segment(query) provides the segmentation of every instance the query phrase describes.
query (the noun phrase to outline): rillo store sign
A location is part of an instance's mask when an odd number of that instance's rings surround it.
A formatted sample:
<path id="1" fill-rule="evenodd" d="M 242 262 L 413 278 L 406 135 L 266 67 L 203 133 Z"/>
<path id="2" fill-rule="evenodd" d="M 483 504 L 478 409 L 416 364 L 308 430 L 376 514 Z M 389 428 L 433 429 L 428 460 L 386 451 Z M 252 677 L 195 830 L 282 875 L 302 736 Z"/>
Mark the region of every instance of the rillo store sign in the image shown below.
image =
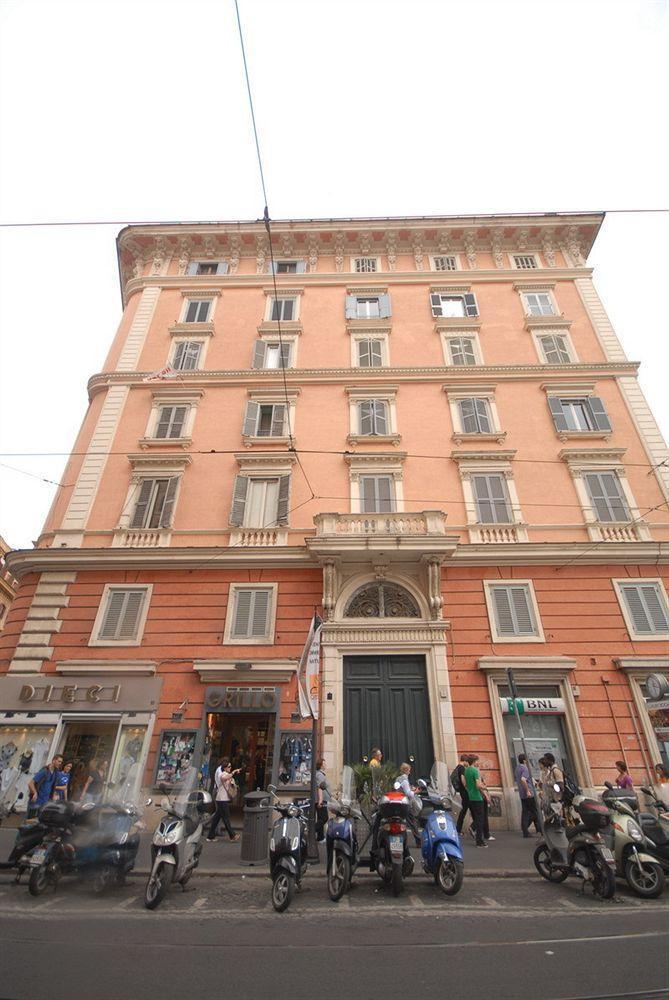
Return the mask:
<path id="1" fill-rule="evenodd" d="M 206 694 L 206 706 L 208 710 L 218 712 L 269 712 L 277 710 L 279 703 L 279 691 L 275 688 L 214 687 L 209 689 Z"/>
<path id="2" fill-rule="evenodd" d="M 502 697 L 500 700 L 503 714 L 516 714 L 520 715 L 535 714 L 565 714 L 565 709 L 564 700 L 560 698 L 554 697 L 520 698 L 516 699 L 516 709 L 514 713 L 513 698 Z"/>

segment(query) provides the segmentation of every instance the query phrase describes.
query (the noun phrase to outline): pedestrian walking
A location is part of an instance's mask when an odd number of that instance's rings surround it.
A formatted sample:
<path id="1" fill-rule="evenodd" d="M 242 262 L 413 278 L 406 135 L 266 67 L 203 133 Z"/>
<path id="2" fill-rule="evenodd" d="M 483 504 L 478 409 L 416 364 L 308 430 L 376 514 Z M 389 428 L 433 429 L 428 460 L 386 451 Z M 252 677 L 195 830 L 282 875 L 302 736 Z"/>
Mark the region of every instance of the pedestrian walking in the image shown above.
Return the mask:
<path id="1" fill-rule="evenodd" d="M 373 748 L 370 752 L 369 766 L 372 768 L 379 767 L 382 765 L 383 758 L 383 754 L 380 748 Z"/>
<path id="2" fill-rule="evenodd" d="M 102 796 L 108 764 L 106 760 L 99 761 L 94 757 L 90 762 L 88 774 L 84 788 L 82 798 L 84 802 L 91 802 L 95 803 L 99 802 Z"/>
<path id="3" fill-rule="evenodd" d="M 530 838 L 529 827 L 534 824 L 536 834 L 541 832 L 536 809 L 536 804 L 534 796 L 534 784 L 525 753 L 521 753 L 517 756 L 518 762 L 515 772 L 515 779 L 521 802 L 521 830 L 524 838 Z"/>
<path id="4" fill-rule="evenodd" d="M 496 839 L 491 835 L 489 825 L 490 796 L 489 791 L 485 782 L 485 778 L 481 776 L 483 783 L 483 835 L 486 842 L 493 841 Z"/>
<path id="5" fill-rule="evenodd" d="M 66 761 L 57 773 L 53 796 L 54 800 L 65 801 L 68 799 L 69 784 L 73 763 L 72 761 Z"/>
<path id="6" fill-rule="evenodd" d="M 325 772 L 325 760 L 321 758 L 317 761 L 316 782 L 317 795 L 316 806 L 316 822 L 315 826 L 316 838 L 319 843 L 325 843 L 325 838 L 324 830 L 328 817 L 328 810 L 327 805 L 333 795 Z"/>
<path id="7" fill-rule="evenodd" d="M 469 810 L 469 800 L 464 776 L 465 770 L 469 763 L 469 755 L 464 753 L 460 755 L 458 765 L 451 774 L 451 783 L 455 791 L 460 795 L 461 801 L 461 809 L 456 824 L 458 834 L 461 834 L 466 815 Z"/>
<path id="8" fill-rule="evenodd" d="M 477 847 L 486 847 L 487 845 L 484 835 L 485 816 L 484 803 L 484 793 L 485 785 L 477 768 L 478 756 L 473 754 L 468 757 L 468 762 L 464 772 L 465 783 L 469 802 L 468 806 L 472 817 L 472 821 Z"/>
<path id="9" fill-rule="evenodd" d="M 616 779 L 617 788 L 633 790 L 633 782 L 630 775 L 629 775 L 627 766 L 625 762 L 621 760 L 614 762 L 618 772 Z"/>
<path id="10" fill-rule="evenodd" d="M 216 809 L 212 819 L 207 839 L 212 842 L 216 837 L 216 833 L 219 822 L 222 820 L 231 841 L 237 841 L 239 837 L 232 828 L 230 820 L 230 804 L 236 793 L 237 789 L 234 777 L 237 771 L 233 771 L 229 757 L 221 758 L 220 764 L 215 773 L 214 781 L 216 792 Z"/>
<path id="11" fill-rule="evenodd" d="M 40 769 L 28 783 L 30 797 L 27 812 L 27 819 L 35 817 L 41 807 L 47 803 L 52 797 L 58 774 L 63 765 L 63 755 L 56 755 L 51 762 Z"/>

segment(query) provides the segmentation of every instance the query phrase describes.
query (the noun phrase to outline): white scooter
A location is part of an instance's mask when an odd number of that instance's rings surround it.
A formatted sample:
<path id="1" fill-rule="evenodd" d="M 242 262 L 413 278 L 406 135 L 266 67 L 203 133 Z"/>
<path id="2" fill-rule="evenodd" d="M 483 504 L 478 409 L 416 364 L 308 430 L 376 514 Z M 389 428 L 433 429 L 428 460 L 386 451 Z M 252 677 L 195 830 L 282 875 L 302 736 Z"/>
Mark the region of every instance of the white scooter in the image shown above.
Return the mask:
<path id="1" fill-rule="evenodd" d="M 144 902 L 147 909 L 155 909 L 164 898 L 172 882 L 179 884 L 184 888 L 198 865 L 204 839 L 203 835 L 206 819 L 215 811 L 212 797 L 207 791 L 178 789 L 172 797 L 167 793 L 160 804 L 165 813 L 154 833 L 151 847 L 152 865 L 150 876 L 146 884 Z M 167 792 L 164 786 L 161 790 Z"/>

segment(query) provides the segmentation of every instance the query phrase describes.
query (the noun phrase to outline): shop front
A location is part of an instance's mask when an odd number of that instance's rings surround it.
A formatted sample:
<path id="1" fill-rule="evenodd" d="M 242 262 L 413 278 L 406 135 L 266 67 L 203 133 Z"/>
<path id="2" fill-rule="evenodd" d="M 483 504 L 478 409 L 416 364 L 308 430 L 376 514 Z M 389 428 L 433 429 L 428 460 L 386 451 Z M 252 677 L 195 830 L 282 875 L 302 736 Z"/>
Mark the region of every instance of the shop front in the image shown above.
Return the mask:
<path id="1" fill-rule="evenodd" d="M 103 773 L 106 787 L 112 788 L 129 783 L 137 793 L 141 785 L 162 683 L 159 678 L 98 675 L 67 677 L 55 675 L 7 676 L 0 679 L 0 789 L 4 808 L 17 814 L 26 813 L 28 802 L 28 784 L 34 774 L 58 753 L 73 764 L 70 782 L 70 797 L 77 798 L 82 794 L 92 763 Z"/>
<path id="2" fill-rule="evenodd" d="M 669 782 L 662 787 L 655 768 L 659 763 L 669 775 L 669 657 L 631 657 L 618 659 L 617 666 L 627 674 L 632 696 L 629 707 L 638 732 L 637 736 L 642 752 L 647 781 L 655 784 L 665 799 L 669 799 Z"/>

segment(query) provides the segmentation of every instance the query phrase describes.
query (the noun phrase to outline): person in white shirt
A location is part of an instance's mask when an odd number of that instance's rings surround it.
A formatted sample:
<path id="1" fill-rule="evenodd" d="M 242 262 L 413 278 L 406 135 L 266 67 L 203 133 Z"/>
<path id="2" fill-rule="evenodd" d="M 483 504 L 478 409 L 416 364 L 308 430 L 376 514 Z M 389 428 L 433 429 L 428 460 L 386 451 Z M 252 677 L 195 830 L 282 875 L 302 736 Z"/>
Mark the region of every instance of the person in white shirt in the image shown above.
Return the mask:
<path id="1" fill-rule="evenodd" d="M 230 805 L 235 787 L 233 783 L 235 774 L 239 773 L 239 769 L 233 771 L 229 757 L 223 757 L 215 773 L 214 781 L 216 792 L 215 796 L 216 802 L 216 810 L 212 819 L 207 840 L 212 841 L 216 838 L 216 832 L 219 822 L 222 820 L 231 841 L 236 841 L 240 838 L 234 831 L 230 822 Z"/>

